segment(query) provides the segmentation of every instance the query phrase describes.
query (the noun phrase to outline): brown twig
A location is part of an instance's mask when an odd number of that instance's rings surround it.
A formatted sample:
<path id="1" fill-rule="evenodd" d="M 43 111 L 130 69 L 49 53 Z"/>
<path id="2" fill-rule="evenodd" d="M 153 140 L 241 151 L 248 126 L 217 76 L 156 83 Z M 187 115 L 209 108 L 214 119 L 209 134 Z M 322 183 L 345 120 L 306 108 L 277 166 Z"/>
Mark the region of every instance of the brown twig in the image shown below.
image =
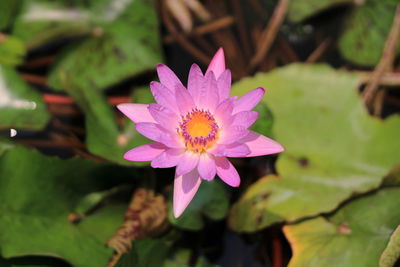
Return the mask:
<path id="1" fill-rule="evenodd" d="M 278 34 L 276 38 L 276 44 L 279 51 L 280 58 L 284 61 L 285 64 L 287 64 L 300 61 L 300 59 L 299 57 L 292 47 L 283 35 L 279 34 Z"/>
<path id="2" fill-rule="evenodd" d="M 239 35 L 239 40 L 240 40 L 244 55 L 246 58 L 250 57 L 252 48 L 251 47 L 250 39 L 248 35 L 247 27 L 245 22 L 242 8 L 240 4 L 240 0 L 232 0 L 232 7 L 236 20 L 236 27 L 238 31 Z"/>
<path id="3" fill-rule="evenodd" d="M 39 147 L 47 147 L 72 148 L 85 148 L 85 145 L 81 143 L 65 141 L 42 140 L 31 139 L 20 139 L 16 141 L 21 144 L 30 146 Z"/>
<path id="4" fill-rule="evenodd" d="M 258 45 L 256 53 L 251 60 L 250 64 L 250 68 L 253 72 L 258 65 L 262 62 L 271 47 L 273 42 L 284 19 L 289 5 L 289 0 L 280 0 L 277 5 L 271 18 L 263 32 Z"/>
<path id="5" fill-rule="evenodd" d="M 30 60 L 30 61 L 25 62 L 22 66 L 22 67 L 27 68 L 34 68 L 41 67 L 49 65 L 55 61 L 56 57 L 52 55 L 50 56 L 42 57 Z"/>
<path id="6" fill-rule="evenodd" d="M 36 75 L 25 73 L 21 73 L 21 75 L 22 79 L 30 83 L 38 85 L 45 86 L 47 85 L 47 78 L 42 76 Z"/>
<path id="7" fill-rule="evenodd" d="M 189 53 L 191 54 L 201 62 L 206 65 L 210 62 L 211 58 L 205 54 L 200 50 L 191 44 L 187 39 L 185 35 L 179 32 L 176 28 L 174 24 L 169 16 L 169 13 L 165 5 L 164 1 L 159 1 L 160 4 L 161 16 L 165 26 L 170 33 L 174 38 L 182 47 L 184 49 Z"/>
<path id="8" fill-rule="evenodd" d="M 221 29 L 228 27 L 234 23 L 234 18 L 231 16 L 227 16 L 220 18 L 210 22 L 197 27 L 193 29 L 190 33 L 186 34 L 188 36 L 195 36 L 207 34 L 215 31 Z M 174 34 L 168 34 L 163 40 L 164 43 L 169 44 L 174 42 L 177 41 Z"/>
<path id="9" fill-rule="evenodd" d="M 218 31 L 212 32 L 211 37 L 214 42 L 220 47 L 224 48 L 225 55 L 228 66 L 232 73 L 232 77 L 235 81 L 246 75 L 247 63 L 244 57 L 243 52 L 236 39 L 236 35 L 231 28 L 225 28 Z M 228 12 L 227 3 L 224 1 L 210 1 L 208 7 L 214 16 L 219 17 L 224 17 Z"/>
<path id="10" fill-rule="evenodd" d="M 366 87 L 363 93 L 363 98 L 368 107 L 372 104 L 372 100 L 376 94 L 381 78 L 385 71 L 392 67 L 395 56 L 396 48 L 397 44 L 400 34 L 400 4 L 398 4 L 395 14 L 393 23 L 386 41 L 382 52 L 382 56 L 372 75 L 371 81 Z"/>
<path id="11" fill-rule="evenodd" d="M 374 111 L 373 109 L 374 116 L 380 117 L 382 113 L 384 101 L 386 93 L 384 90 L 381 90 L 377 92 L 374 100 L 375 101 L 374 106 Z"/>
<path id="12" fill-rule="evenodd" d="M 396 87 L 400 86 L 400 73 L 392 72 L 387 72 L 382 74 L 378 83 L 382 86 L 392 87 Z M 361 81 L 362 84 L 369 83 L 372 81 L 373 77 L 373 73 L 371 72 L 361 71 L 356 72 L 360 75 Z"/>
<path id="13" fill-rule="evenodd" d="M 331 39 L 327 38 L 319 44 L 315 50 L 309 55 L 305 62 L 308 63 L 314 63 L 318 61 L 326 51 L 329 47 L 331 45 L 332 41 Z"/>

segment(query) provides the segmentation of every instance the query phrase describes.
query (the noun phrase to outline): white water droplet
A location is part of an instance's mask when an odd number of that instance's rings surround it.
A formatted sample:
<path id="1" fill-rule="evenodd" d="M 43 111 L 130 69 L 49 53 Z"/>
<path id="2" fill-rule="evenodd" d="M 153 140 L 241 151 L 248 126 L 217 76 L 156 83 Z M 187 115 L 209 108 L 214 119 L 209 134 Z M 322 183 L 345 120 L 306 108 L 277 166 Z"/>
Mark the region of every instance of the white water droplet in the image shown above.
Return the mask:
<path id="1" fill-rule="evenodd" d="M 10 137 L 15 137 L 17 135 L 17 131 L 14 129 L 10 129 Z"/>

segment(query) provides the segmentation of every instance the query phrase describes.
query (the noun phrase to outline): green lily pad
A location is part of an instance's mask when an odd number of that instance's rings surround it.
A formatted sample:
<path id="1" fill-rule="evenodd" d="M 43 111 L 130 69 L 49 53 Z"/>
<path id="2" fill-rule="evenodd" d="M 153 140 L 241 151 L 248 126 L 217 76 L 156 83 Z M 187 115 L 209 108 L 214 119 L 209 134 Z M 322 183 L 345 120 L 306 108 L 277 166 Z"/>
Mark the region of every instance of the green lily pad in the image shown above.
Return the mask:
<path id="1" fill-rule="evenodd" d="M 230 227 L 237 231 L 256 231 L 277 222 L 292 221 L 334 210 L 339 204 L 353 195 L 369 191 L 379 186 L 383 178 L 400 159 L 400 141 L 398 137 L 400 126 L 400 116 L 394 115 L 383 121 L 379 119 L 369 116 L 358 94 L 359 79 L 356 74 L 334 70 L 324 65 L 307 65 L 295 64 L 264 74 L 259 74 L 252 78 L 245 79 L 234 85 L 233 93 L 242 92 L 260 86 L 265 86 L 267 90 L 265 98 L 275 117 L 274 132 L 276 140 L 284 146 L 286 151 L 280 154 L 276 165 L 279 177 L 271 176 L 263 178 L 251 186 L 232 208 L 229 219 Z"/>
<path id="2" fill-rule="evenodd" d="M 143 0 L 138 0 L 134 1 L 129 1 L 130 3 L 123 12 L 116 17 L 98 24 L 95 30 L 96 34 L 86 39 L 78 44 L 74 44 L 63 56 L 56 65 L 49 75 L 48 81 L 50 86 L 56 89 L 65 89 L 61 79 L 67 78 L 72 83 L 80 87 L 85 89 L 90 87 L 102 90 L 123 80 L 150 70 L 154 69 L 156 64 L 162 62 L 162 56 L 159 36 L 158 31 L 158 24 L 153 1 Z"/>
<path id="3" fill-rule="evenodd" d="M 98 240 L 100 244 L 105 244 L 107 240 L 111 237 L 124 221 L 124 214 L 128 206 L 128 203 L 120 204 L 116 204 L 108 205 L 83 218 L 83 220 L 78 224 L 78 228 L 83 231 L 90 234 Z"/>
<path id="4" fill-rule="evenodd" d="M 123 165 L 130 165 L 141 166 L 148 163 L 138 162 L 134 162 L 128 161 L 123 158 L 124 153 L 133 148 L 150 142 L 149 140 L 137 132 L 134 127 L 132 122 L 127 122 L 124 129 L 119 129 L 113 109 L 109 104 L 101 92 L 91 87 L 85 89 L 66 82 L 65 88 L 78 105 L 85 113 L 86 135 L 86 144 L 89 151 L 94 154 L 110 161 Z"/>
<path id="5" fill-rule="evenodd" d="M 371 267 L 378 266 L 379 259 L 382 252 L 385 248 L 393 231 L 400 222 L 400 209 L 398 208 L 400 204 L 400 188 L 393 188 L 391 189 L 386 189 L 370 195 L 362 197 L 347 204 L 340 209 L 332 216 L 326 218 L 319 217 L 296 224 L 284 227 L 284 232 L 292 247 L 293 255 L 288 267 L 311 266 L 334 266 Z M 383 266 L 393 266 L 391 265 L 380 265 Z"/>
<path id="6" fill-rule="evenodd" d="M 148 266 L 161 266 L 166 258 L 169 251 L 170 247 L 167 243 L 161 240 L 147 238 L 142 240 L 134 241 L 132 244 L 132 248 L 130 252 L 123 255 L 116 265 L 116 267 L 125 267 Z"/>
<path id="7" fill-rule="evenodd" d="M 1 136 L 0 137 L 0 156 L 6 151 L 14 147 L 14 144 L 9 140 Z"/>
<path id="8" fill-rule="evenodd" d="M 372 66 L 377 64 L 382 54 L 383 48 L 393 22 L 395 11 L 399 0 L 365 0 L 364 4 L 357 6 L 346 21 L 344 31 L 339 40 L 339 48 L 342 55 L 348 60 L 354 63 L 365 66 Z M 400 47 L 397 51 L 400 52 Z"/>
<path id="9" fill-rule="evenodd" d="M 0 3 L 0 32 L 5 30 L 9 28 L 12 24 L 13 23 L 16 16 L 19 11 L 21 4 L 22 0 L 2 0 Z"/>
<path id="10" fill-rule="evenodd" d="M 38 0 L 31 0 L 29 1 L 25 1 L 21 12 L 15 21 L 13 29 L 13 35 L 14 35 L 22 40 L 28 48 L 34 48 L 55 40 L 61 38 L 84 35 L 90 33 L 92 27 L 90 24 L 90 12 L 76 5 L 71 5 L 68 1 Z"/>
<path id="11" fill-rule="evenodd" d="M 229 199 L 226 191 L 221 182 L 214 180 L 210 182 L 206 181 L 202 182 L 198 191 L 190 204 L 179 218 L 175 218 L 173 215 L 172 202 L 172 197 L 169 202 L 169 211 L 168 218 L 171 224 L 183 229 L 195 231 L 200 230 L 204 227 L 204 220 L 203 215 L 213 220 L 219 220 L 224 218 L 227 214 L 229 206 Z"/>
<path id="12" fill-rule="evenodd" d="M 344 4 L 350 4 L 354 3 L 354 0 L 292 0 L 289 5 L 288 12 L 288 18 L 293 22 L 299 22 L 304 20 L 314 15 L 333 7 Z"/>
<path id="13" fill-rule="evenodd" d="M 40 130 L 47 124 L 50 116 L 40 94 L 23 81 L 15 69 L 9 66 L 0 65 L 0 129 L 18 128 Z"/>
<path id="14" fill-rule="evenodd" d="M 26 53 L 26 51 L 23 43 L 18 39 L 12 36 L 6 35 L 1 35 L 0 33 L 0 64 L 13 66 L 18 65 L 22 62 Z"/>
<path id="15" fill-rule="evenodd" d="M 191 258 L 191 256 L 192 252 L 188 249 L 177 249 L 173 255 L 173 256 L 166 260 L 162 266 L 165 267 L 187 267 L 191 266 L 198 267 L 217 267 L 218 265 L 213 264 L 209 262 L 206 258 L 202 256 L 198 257 L 196 262 L 195 264 L 191 263 L 190 264 Z"/>
<path id="16" fill-rule="evenodd" d="M 111 249 L 105 247 L 103 242 L 104 238 L 94 233 L 99 228 L 97 219 L 104 219 L 105 214 L 100 213 L 92 217 L 88 217 L 82 225 L 71 224 L 68 220 L 68 216 L 79 203 L 81 198 L 94 191 L 100 191 L 114 186 L 116 182 L 122 179 L 128 180 L 133 178 L 125 175 L 129 171 L 124 168 L 104 165 L 76 158 L 74 159 L 62 160 L 55 157 L 46 157 L 38 152 L 19 147 L 4 152 L 0 159 L 0 231 L 0 248 L 1 256 L 5 258 L 18 257 L 29 255 L 51 256 L 64 259 L 74 266 L 91 267 L 105 266 L 112 253 Z M 108 216 L 112 216 L 108 223 L 100 222 L 102 232 L 111 233 L 117 229 L 123 216 L 123 209 L 117 209 L 121 214 L 107 212 Z M 91 224 L 90 230 L 86 228 L 85 224 Z"/>
<path id="17" fill-rule="evenodd" d="M 393 233 L 390 238 L 389 242 L 387 246 L 383 252 L 380 258 L 379 265 L 381 267 L 391 267 L 395 266 L 395 264 L 400 258 L 400 224 Z"/>

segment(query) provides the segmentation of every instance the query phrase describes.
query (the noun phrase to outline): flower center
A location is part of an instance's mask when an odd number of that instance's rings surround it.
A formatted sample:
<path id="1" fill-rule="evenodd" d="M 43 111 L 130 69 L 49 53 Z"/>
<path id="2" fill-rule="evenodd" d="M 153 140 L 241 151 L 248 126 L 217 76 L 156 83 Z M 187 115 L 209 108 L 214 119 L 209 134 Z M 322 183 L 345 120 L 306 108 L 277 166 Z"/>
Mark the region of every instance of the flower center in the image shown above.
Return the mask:
<path id="1" fill-rule="evenodd" d="M 182 116 L 182 121 L 179 126 L 177 130 L 179 135 L 183 137 L 185 144 L 186 148 L 194 152 L 199 153 L 203 152 L 214 144 L 217 136 L 218 130 L 218 126 L 214 118 L 209 111 L 200 110 L 196 108 Z"/>

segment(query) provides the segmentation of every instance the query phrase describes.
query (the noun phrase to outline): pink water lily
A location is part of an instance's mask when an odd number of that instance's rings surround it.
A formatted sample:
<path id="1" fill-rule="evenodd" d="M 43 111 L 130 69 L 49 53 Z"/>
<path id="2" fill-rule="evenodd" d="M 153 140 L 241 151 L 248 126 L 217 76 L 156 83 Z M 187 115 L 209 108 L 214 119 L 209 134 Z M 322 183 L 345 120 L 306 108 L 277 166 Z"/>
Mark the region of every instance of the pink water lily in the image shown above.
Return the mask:
<path id="1" fill-rule="evenodd" d="M 240 98 L 230 97 L 231 79 L 231 72 L 225 68 L 224 51 L 220 48 L 213 58 L 204 76 L 198 65 L 193 64 L 189 73 L 187 88 L 185 88 L 173 72 L 165 65 L 157 65 L 157 71 L 160 82 L 150 82 L 151 91 L 157 103 L 145 104 L 118 104 L 118 109 L 133 121 L 138 132 L 155 142 L 137 147 L 127 152 L 124 156 L 125 160 L 136 161 L 151 161 L 151 166 L 155 168 L 167 168 L 176 166 L 176 171 L 174 183 L 173 208 L 174 216 L 179 218 L 194 196 L 203 180 L 212 181 L 217 174 L 225 183 L 236 188 L 240 183 L 240 178 L 238 173 L 227 157 L 251 157 L 278 153 L 284 150 L 280 144 L 266 137 L 248 129 L 258 119 L 258 113 L 252 110 L 263 97 L 265 90 L 260 87 L 249 92 Z"/>

